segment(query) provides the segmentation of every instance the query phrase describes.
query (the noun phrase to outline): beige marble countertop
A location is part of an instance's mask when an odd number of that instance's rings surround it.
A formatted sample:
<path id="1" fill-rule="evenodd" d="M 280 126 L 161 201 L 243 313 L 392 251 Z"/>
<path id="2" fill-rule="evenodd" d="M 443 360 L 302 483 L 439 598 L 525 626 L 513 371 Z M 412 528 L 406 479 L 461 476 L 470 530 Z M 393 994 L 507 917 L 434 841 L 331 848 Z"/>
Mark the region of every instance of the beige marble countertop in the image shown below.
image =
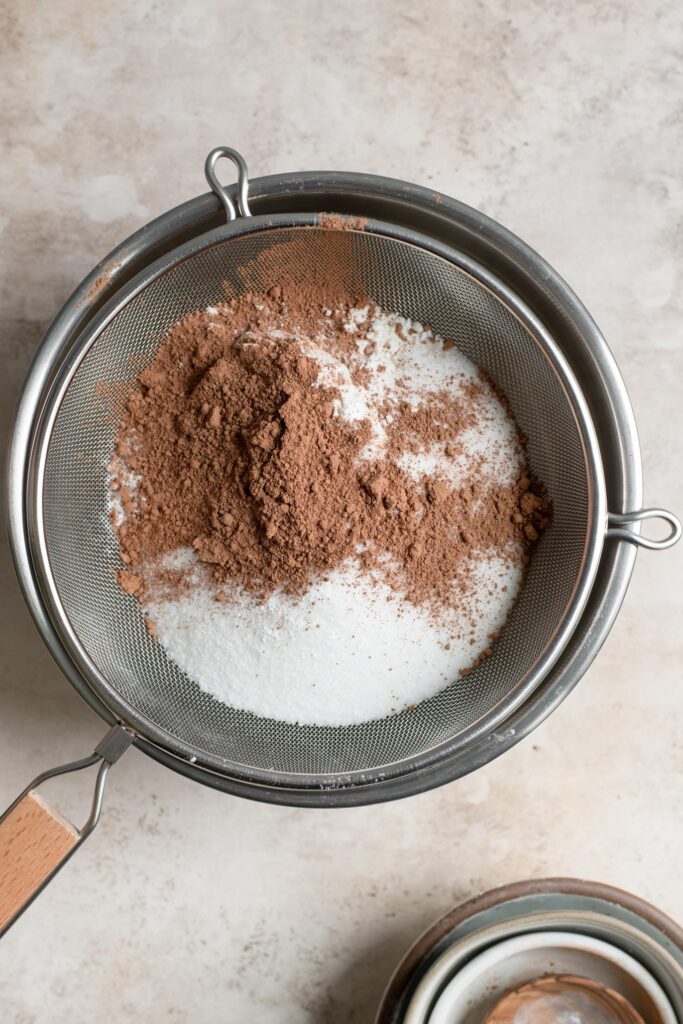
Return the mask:
<path id="1" fill-rule="evenodd" d="M 201 164 L 211 146 L 229 142 L 247 155 L 252 173 L 325 168 L 376 172 L 422 183 L 475 205 L 522 236 L 559 270 L 595 315 L 616 355 L 632 399 L 642 440 L 646 502 L 683 510 L 683 16 L 679 3 L 584 0 L 565 5 L 509 0 L 371 0 L 167 3 L 58 0 L 37 9 L 28 2 L 3 3 L 1 103 L 2 412 L 5 423 L 29 359 L 54 312 L 95 261 L 146 220 L 205 189 Z M 683 545 L 668 554 L 642 552 L 620 617 L 595 665 L 556 713 L 512 751 L 460 782 L 403 802 L 343 811 L 292 810 L 237 800 L 197 786 L 133 751 L 112 773 L 101 823 L 90 841 L 3 941 L 0 962 L 0 1005 L 4 1024 L 153 1021 L 333 1024 L 369 1021 L 392 967 L 417 933 L 455 902 L 501 882 L 564 873 L 622 885 L 682 918 L 683 684 Z M 61 677 L 35 632 L 18 591 L 5 547 L 2 563 L 1 806 L 42 768 L 81 755 L 100 737 L 102 724 Z"/>

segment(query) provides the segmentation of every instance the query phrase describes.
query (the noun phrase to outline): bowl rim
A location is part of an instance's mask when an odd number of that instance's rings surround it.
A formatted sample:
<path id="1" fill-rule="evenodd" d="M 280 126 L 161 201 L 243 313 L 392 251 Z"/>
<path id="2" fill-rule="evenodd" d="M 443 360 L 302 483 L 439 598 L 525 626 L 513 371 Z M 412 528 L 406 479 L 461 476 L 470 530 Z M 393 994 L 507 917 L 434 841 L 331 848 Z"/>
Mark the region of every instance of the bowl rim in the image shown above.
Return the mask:
<path id="1" fill-rule="evenodd" d="M 537 950 L 546 947 L 572 949 L 591 953 L 618 966 L 634 980 L 647 994 L 655 1005 L 661 1019 L 657 1024 L 676 1024 L 676 1015 L 662 987 L 650 972 L 632 956 L 611 943 L 584 933 L 552 929 L 525 932 L 502 939 L 483 949 L 448 976 L 444 986 L 433 1001 L 426 997 L 423 1018 L 416 1004 L 419 998 L 419 986 L 412 999 L 406 1017 L 406 1024 L 417 1024 L 418 1019 L 432 1023 L 432 1018 L 442 1002 L 447 1006 L 466 995 L 468 983 L 482 973 L 501 963 L 507 958 L 526 951 Z M 433 1024 L 437 1024 L 438 1016 L 433 1019 Z M 426 983 L 428 974 L 421 983 Z M 443 1014 L 443 1007 L 438 1011 Z"/>
<path id="2" fill-rule="evenodd" d="M 612 920 L 621 923 L 625 912 L 634 920 L 631 927 L 644 935 L 678 966 L 677 989 L 683 1009 L 683 928 L 657 907 L 630 892 L 602 882 L 564 877 L 550 877 L 518 881 L 493 888 L 466 900 L 452 908 L 435 921 L 413 942 L 395 968 L 386 986 L 375 1017 L 375 1024 L 398 1024 L 412 995 L 427 972 L 440 956 L 436 949 L 453 933 L 478 917 L 482 918 L 482 924 L 453 942 L 475 941 L 481 931 L 500 927 L 508 928 L 515 918 L 534 911 L 520 908 L 501 924 L 489 921 L 496 910 L 510 904 L 523 903 L 527 898 L 548 896 L 571 899 L 576 898 L 601 904 Z M 483 923 L 488 914 L 489 924 Z"/>

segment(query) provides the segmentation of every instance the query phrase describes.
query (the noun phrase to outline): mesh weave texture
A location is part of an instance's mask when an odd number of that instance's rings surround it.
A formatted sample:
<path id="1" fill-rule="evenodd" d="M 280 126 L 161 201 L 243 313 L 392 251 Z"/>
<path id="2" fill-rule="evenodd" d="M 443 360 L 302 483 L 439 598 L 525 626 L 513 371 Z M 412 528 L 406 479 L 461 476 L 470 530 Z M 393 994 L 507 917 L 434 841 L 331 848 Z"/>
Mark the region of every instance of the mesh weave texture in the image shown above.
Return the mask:
<path id="1" fill-rule="evenodd" d="M 453 738 L 509 697 L 550 645 L 568 610 L 584 563 L 590 511 L 588 470 L 579 426 L 562 379 L 538 339 L 497 296 L 454 264 L 414 245 L 372 232 L 282 228 L 225 240 L 203 248 L 161 274 L 130 300 L 95 337 L 68 385 L 49 438 L 42 496 L 43 523 L 51 573 L 62 605 L 79 642 L 111 688 L 149 724 L 148 738 L 172 748 L 174 737 L 194 750 L 199 761 L 219 771 L 227 762 L 270 772 L 309 775 L 380 771 L 381 767 L 415 757 Z M 189 312 L 220 302 L 244 289 L 257 290 L 299 275 L 320 262 L 323 240 L 327 251 L 334 244 L 336 265 L 355 279 L 360 276 L 370 297 L 384 308 L 430 325 L 436 332 L 453 339 L 506 393 L 516 421 L 528 438 L 528 460 L 533 471 L 545 482 L 554 505 L 554 521 L 536 549 L 524 588 L 491 655 L 476 670 L 417 707 L 385 719 L 347 727 L 295 726 L 233 709 L 206 694 L 167 658 L 162 648 L 148 636 L 137 603 L 119 590 L 114 575 L 121 564 L 107 513 L 107 470 L 127 389 L 154 356 L 166 329 Z M 259 253 L 283 243 L 279 270 L 265 279 Z"/>

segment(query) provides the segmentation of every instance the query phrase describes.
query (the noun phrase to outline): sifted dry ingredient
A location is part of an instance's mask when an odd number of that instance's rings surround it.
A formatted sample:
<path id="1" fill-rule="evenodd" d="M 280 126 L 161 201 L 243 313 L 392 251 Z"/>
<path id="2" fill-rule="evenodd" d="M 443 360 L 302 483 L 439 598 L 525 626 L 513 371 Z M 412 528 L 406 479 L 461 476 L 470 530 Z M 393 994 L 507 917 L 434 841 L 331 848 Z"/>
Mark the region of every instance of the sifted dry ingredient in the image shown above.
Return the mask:
<path id="1" fill-rule="evenodd" d="M 506 408 L 483 373 L 428 328 L 385 313 L 359 295 L 290 283 L 199 311 L 173 327 L 129 399 L 111 467 L 112 515 L 126 569 L 118 575 L 122 588 L 139 599 L 169 652 L 197 681 L 221 697 L 235 697 L 219 685 L 226 652 L 216 645 L 216 667 L 185 655 L 212 647 L 206 624 L 216 633 L 218 613 L 233 632 L 254 626 L 265 632 L 253 642 L 273 646 L 290 610 L 305 609 L 306 629 L 315 629 L 315 606 L 354 622 L 356 591 L 362 590 L 380 618 L 392 601 L 394 619 L 410 608 L 446 653 L 454 642 L 471 649 L 454 661 L 451 673 L 466 672 L 490 651 L 490 639 L 477 626 L 502 623 L 483 609 L 486 597 L 509 609 L 512 585 L 550 519 L 550 506 L 525 468 L 522 445 Z M 288 678 L 282 677 L 274 704 L 241 692 L 242 706 L 287 719 Z M 372 704 L 375 717 L 401 707 L 401 693 L 392 691 L 390 706 Z M 251 649 L 247 667 L 257 689 L 262 664 Z M 194 594 L 195 632 L 179 614 Z M 331 589 L 341 584 L 350 603 L 330 603 Z M 294 720 L 305 720 L 307 701 L 302 693 Z M 376 665 L 363 685 L 381 688 Z M 449 680 L 446 664 L 440 668 L 437 690 Z M 345 719 L 340 705 L 333 722 L 358 719 L 351 710 Z M 362 668 L 348 665 L 343 683 Z M 487 581 L 480 570 L 487 564 L 493 567 Z M 331 720 L 319 709 L 312 721 Z"/>

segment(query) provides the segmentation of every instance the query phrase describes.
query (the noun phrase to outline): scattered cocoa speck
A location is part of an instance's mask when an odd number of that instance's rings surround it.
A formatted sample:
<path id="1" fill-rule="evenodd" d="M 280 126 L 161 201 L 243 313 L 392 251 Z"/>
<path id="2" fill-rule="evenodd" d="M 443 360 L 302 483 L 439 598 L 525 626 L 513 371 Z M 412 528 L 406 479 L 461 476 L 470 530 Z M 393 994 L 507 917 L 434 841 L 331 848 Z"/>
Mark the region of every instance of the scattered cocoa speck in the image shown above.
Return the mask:
<path id="1" fill-rule="evenodd" d="M 125 593 L 131 595 L 136 595 L 142 589 L 143 583 L 141 577 L 134 573 L 127 570 L 120 570 L 117 576 L 118 584 Z"/>
<path id="2" fill-rule="evenodd" d="M 367 225 L 367 218 L 339 214 L 327 213 L 323 213 L 319 215 L 318 222 L 319 227 L 340 231 L 363 231 Z"/>
<path id="3" fill-rule="evenodd" d="M 91 286 L 83 299 L 79 302 L 79 306 L 83 306 L 94 301 L 109 284 L 117 271 L 122 264 L 115 262 L 110 265 L 95 281 Z"/>

